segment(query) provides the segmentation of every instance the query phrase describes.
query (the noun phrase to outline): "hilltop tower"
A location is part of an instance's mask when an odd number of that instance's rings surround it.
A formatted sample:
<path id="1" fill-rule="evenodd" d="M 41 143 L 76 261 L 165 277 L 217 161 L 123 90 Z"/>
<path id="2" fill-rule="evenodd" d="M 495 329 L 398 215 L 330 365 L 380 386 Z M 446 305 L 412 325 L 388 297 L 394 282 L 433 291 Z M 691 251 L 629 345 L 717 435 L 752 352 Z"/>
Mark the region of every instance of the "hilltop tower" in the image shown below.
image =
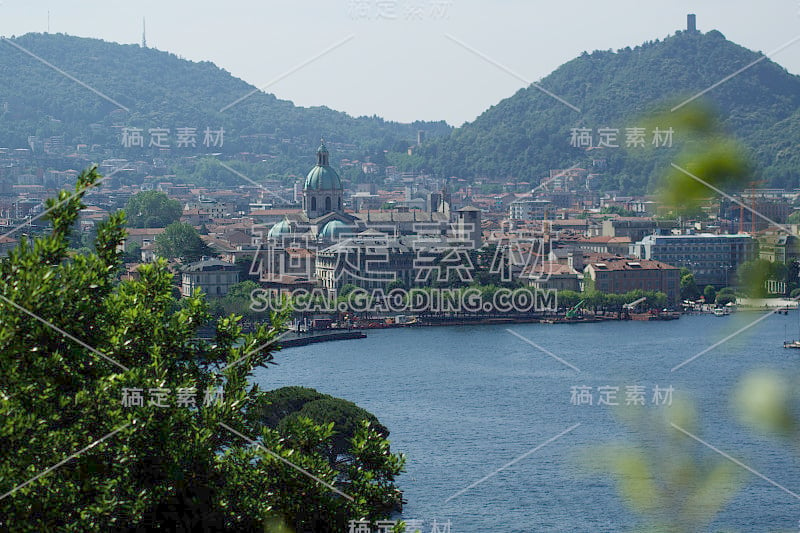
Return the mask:
<path id="1" fill-rule="evenodd" d="M 145 19 L 143 16 L 143 21 L 142 44 L 142 48 L 147 48 L 146 37 L 146 30 Z"/>
<path id="2" fill-rule="evenodd" d="M 696 21 L 696 15 L 694 14 L 688 14 L 687 17 L 687 32 L 693 33 L 697 32 Z"/>

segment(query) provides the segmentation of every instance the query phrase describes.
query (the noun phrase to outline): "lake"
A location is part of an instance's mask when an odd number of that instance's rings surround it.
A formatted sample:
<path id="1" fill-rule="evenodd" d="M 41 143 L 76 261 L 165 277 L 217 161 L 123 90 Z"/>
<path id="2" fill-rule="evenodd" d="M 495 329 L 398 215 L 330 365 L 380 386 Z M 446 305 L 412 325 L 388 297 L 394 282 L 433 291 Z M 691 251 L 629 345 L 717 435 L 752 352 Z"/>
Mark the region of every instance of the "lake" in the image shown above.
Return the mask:
<path id="1" fill-rule="evenodd" d="M 585 465 L 609 444 L 622 441 L 643 446 L 656 466 L 673 464 L 681 447 L 688 447 L 702 465 L 725 458 L 666 425 L 662 433 L 650 433 L 647 427 L 674 413 L 679 403 L 692 402 L 697 413 L 697 426 L 679 426 L 791 491 L 800 494 L 800 453 L 781 440 L 760 434 L 739 422 L 732 406 L 733 391 L 744 375 L 761 368 L 775 369 L 795 380 L 800 361 L 800 350 L 784 350 L 783 339 L 798 337 L 798 311 L 771 316 L 677 369 L 672 368 L 764 316 L 757 313 L 738 313 L 728 317 L 697 315 L 666 322 L 610 322 L 583 324 L 518 324 L 509 326 L 435 327 L 368 331 L 367 339 L 333 342 L 288 349 L 275 355 L 279 366 L 256 370 L 254 380 L 266 390 L 296 384 L 349 400 L 375 414 L 391 432 L 392 450 L 407 454 L 406 472 L 397 480 L 408 502 L 402 518 L 423 520 L 425 533 L 437 522 L 451 521 L 451 532 L 614 531 L 636 526 L 638 517 L 621 501 L 614 478 Z M 745 483 L 711 523 L 710 530 L 762 531 L 795 530 L 800 522 L 800 499 L 737 466 Z M 600 387 L 619 387 L 615 402 L 625 404 L 628 387 L 643 386 L 645 404 L 628 408 L 644 422 L 631 425 L 620 422 L 618 408 L 598 404 Z M 579 387 L 590 387 L 591 405 L 577 405 Z M 671 387 L 672 406 L 666 405 Z M 655 386 L 661 391 L 654 403 Z M 610 404 L 614 395 L 604 395 Z"/>

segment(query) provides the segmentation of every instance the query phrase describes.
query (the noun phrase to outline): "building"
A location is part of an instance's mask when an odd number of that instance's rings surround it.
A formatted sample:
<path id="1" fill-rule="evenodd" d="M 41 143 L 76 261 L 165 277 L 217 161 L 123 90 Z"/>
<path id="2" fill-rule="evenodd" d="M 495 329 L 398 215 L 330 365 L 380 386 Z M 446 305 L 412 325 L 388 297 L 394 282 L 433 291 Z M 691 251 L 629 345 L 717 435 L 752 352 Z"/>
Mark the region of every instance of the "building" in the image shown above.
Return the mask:
<path id="1" fill-rule="evenodd" d="M 339 174 L 329 165 L 329 153 L 323 141 L 317 151 L 317 163 L 309 172 L 304 183 L 302 209 L 309 219 L 314 219 L 331 212 L 343 212 L 343 189 Z"/>
<path id="2" fill-rule="evenodd" d="M 648 217 L 620 217 L 611 219 L 604 220 L 602 224 L 602 235 L 613 237 L 628 237 L 633 243 L 641 240 L 647 235 L 661 232 L 661 230 L 677 228 L 677 222 L 671 221 L 658 222 Z"/>
<path id="3" fill-rule="evenodd" d="M 198 200 L 187 202 L 184 206 L 184 215 L 199 215 L 204 214 L 211 218 L 224 218 L 232 216 L 235 211 L 235 207 L 230 203 L 219 201 L 214 199 L 201 196 Z"/>
<path id="4" fill-rule="evenodd" d="M 596 253 L 616 255 L 627 255 L 632 241 L 627 237 L 596 236 L 594 237 L 581 237 L 569 239 L 565 238 L 559 242 L 589 253 Z"/>
<path id="5" fill-rule="evenodd" d="M 471 206 L 467 206 L 456 211 L 456 217 L 455 228 L 456 238 L 470 248 L 477 249 L 481 248 L 483 244 L 482 239 L 481 214 L 481 210 Z"/>
<path id="6" fill-rule="evenodd" d="M 534 287 L 539 290 L 566 290 L 578 292 L 582 290 L 583 275 L 570 265 L 561 263 L 554 261 L 543 261 L 535 264 L 524 271 L 521 277 L 522 281 L 527 280 L 528 285 Z"/>
<path id="7" fill-rule="evenodd" d="M 785 224 L 792 211 L 792 206 L 785 198 L 776 196 L 770 188 L 765 190 L 747 190 L 741 197 L 741 202 L 735 202 L 725 198 L 720 201 L 719 216 L 720 218 L 731 222 L 731 226 L 743 231 L 755 232 L 764 230 L 775 224 Z"/>
<path id="8" fill-rule="evenodd" d="M 414 283 L 414 262 L 416 255 L 413 249 L 396 238 L 372 230 L 368 230 L 352 238 L 344 239 L 329 247 L 317 252 L 316 259 L 316 276 L 322 286 L 330 292 L 338 292 L 344 285 L 351 284 L 366 289 L 386 288 L 389 283 L 399 280 L 408 288 Z"/>
<path id="9" fill-rule="evenodd" d="M 640 259 L 660 261 L 672 265 L 688 268 L 694 275 L 698 286 L 713 285 L 717 287 L 729 286 L 733 279 L 733 275 L 741 263 L 754 259 L 757 255 L 757 241 L 749 235 L 743 234 L 720 235 L 710 234 L 692 234 L 688 235 L 649 235 L 631 246 L 631 254 Z"/>
<path id="10" fill-rule="evenodd" d="M 696 18 L 696 14 L 688 14 L 687 17 L 687 32 L 693 33 L 697 33 Z"/>
<path id="11" fill-rule="evenodd" d="M 306 240 L 315 239 L 326 233 L 324 227 L 335 220 L 347 227 L 355 229 L 359 226 L 357 218 L 345 212 L 343 204 L 343 187 L 338 173 L 330 166 L 328 151 L 323 141 L 317 151 L 317 163 L 309 172 L 303 185 L 302 198 L 302 211 L 269 209 L 270 213 L 264 212 L 251 213 L 261 222 L 275 221 L 267 233 L 269 239 L 277 236 L 290 234 L 299 236 L 304 234 Z"/>
<path id="12" fill-rule="evenodd" d="M 523 197 L 512 202 L 509 207 L 509 218 L 512 220 L 526 220 L 543 219 L 548 209 L 553 204 L 549 200 L 543 199 L 537 199 L 529 197 Z"/>
<path id="13" fill-rule="evenodd" d="M 17 246 L 18 242 L 17 240 L 11 237 L 7 236 L 0 236 L 0 257 L 3 257 L 7 255 L 9 251 L 13 249 Z"/>
<path id="14" fill-rule="evenodd" d="M 232 264 L 215 259 L 205 258 L 200 261 L 189 264 L 181 268 L 181 295 L 190 297 L 195 289 L 200 288 L 207 296 L 223 296 L 227 294 L 230 287 L 239 282 L 239 268 Z"/>
<path id="15" fill-rule="evenodd" d="M 134 243 L 138 243 L 140 247 L 144 248 L 145 247 L 154 244 L 156 237 L 165 231 L 165 228 L 128 228 L 126 238 L 123 244 L 123 250 L 127 251 L 127 247 Z"/>
<path id="16" fill-rule="evenodd" d="M 587 263 L 584 272 L 584 283 L 598 291 L 608 293 L 623 294 L 634 290 L 653 291 L 661 292 L 667 295 L 668 300 L 671 305 L 678 305 L 680 301 L 680 269 L 676 267 L 655 260 L 635 260 L 625 257 L 610 256 L 598 258 Z"/>
<path id="17" fill-rule="evenodd" d="M 759 239 L 759 258 L 773 262 L 777 262 L 789 265 L 794 261 L 800 260 L 800 239 L 795 235 L 768 235 Z"/>

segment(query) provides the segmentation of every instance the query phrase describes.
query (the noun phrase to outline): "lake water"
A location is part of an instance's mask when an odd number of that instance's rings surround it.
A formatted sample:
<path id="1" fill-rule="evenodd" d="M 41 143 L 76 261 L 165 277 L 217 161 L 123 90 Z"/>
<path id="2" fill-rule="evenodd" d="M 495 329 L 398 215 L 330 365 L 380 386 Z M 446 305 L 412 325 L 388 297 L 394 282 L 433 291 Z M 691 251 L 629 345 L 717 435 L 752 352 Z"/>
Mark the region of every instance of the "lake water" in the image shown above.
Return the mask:
<path id="1" fill-rule="evenodd" d="M 451 522 L 451 532 L 617 531 L 635 526 L 638 518 L 622 502 L 613 477 L 589 470 L 583 462 L 612 442 L 644 443 L 652 460 L 663 466 L 674 460 L 671 443 L 691 444 L 697 459 L 707 464 L 723 458 L 672 429 L 646 439 L 643 427 L 621 423 L 613 408 L 597 404 L 596 387 L 618 386 L 617 402 L 625 403 L 625 386 L 641 385 L 646 388 L 646 405 L 630 408 L 645 420 L 657 420 L 673 410 L 652 404 L 653 387 L 673 388 L 673 404 L 691 400 L 699 417 L 692 433 L 789 490 L 800 494 L 800 452 L 779 440 L 759 434 L 739 422 L 731 401 L 736 384 L 749 372 L 763 368 L 775 369 L 795 379 L 800 365 L 800 350 L 784 350 L 782 340 L 799 336 L 797 312 L 771 316 L 673 372 L 672 368 L 764 315 L 743 312 L 728 317 L 686 316 L 671 322 L 612 322 L 570 325 L 523 324 L 510 326 L 439 327 L 369 331 L 367 339 L 333 342 L 285 350 L 276 354 L 277 367 L 256 370 L 255 379 L 265 390 L 297 384 L 352 401 L 376 415 L 391 432 L 392 450 L 407 454 L 407 469 L 398 481 L 408 502 L 402 517 L 423 520 L 428 533 L 434 520 Z M 712 522 L 709 530 L 760 531 L 796 531 L 800 522 L 800 499 L 742 469 L 743 486 Z M 577 385 L 593 387 L 593 405 L 573 405 L 570 390 Z M 452 496 L 517 458 L 515 463 L 457 496 Z M 509 332 L 507 328 L 536 343 L 552 357 Z M 537 450 L 532 450 L 577 424 L 581 425 Z M 575 370 L 551 356 L 559 357 L 580 370 Z"/>

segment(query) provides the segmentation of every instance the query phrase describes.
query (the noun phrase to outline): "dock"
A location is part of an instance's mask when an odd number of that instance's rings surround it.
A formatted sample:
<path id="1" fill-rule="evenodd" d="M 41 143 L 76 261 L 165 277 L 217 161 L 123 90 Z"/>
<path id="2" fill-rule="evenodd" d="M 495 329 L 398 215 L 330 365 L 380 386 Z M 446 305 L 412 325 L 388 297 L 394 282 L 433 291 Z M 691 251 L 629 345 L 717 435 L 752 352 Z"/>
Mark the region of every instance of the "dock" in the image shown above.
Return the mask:
<path id="1" fill-rule="evenodd" d="M 281 338 L 278 345 L 285 349 L 291 347 L 304 346 L 317 343 L 344 340 L 366 338 L 366 334 L 359 330 L 351 330 L 342 330 L 324 331 L 308 333 L 299 333 L 292 332 Z"/>

